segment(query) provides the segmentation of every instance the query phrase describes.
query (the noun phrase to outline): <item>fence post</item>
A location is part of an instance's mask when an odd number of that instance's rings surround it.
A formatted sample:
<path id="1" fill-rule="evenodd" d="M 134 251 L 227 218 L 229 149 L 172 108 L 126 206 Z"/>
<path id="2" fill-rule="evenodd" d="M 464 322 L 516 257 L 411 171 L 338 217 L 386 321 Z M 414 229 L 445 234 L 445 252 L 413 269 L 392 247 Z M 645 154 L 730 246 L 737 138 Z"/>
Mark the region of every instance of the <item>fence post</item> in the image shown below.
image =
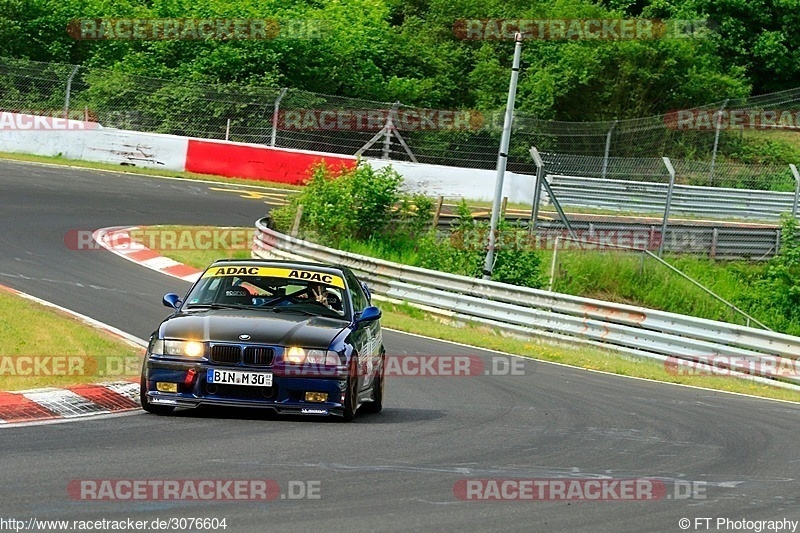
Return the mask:
<path id="1" fill-rule="evenodd" d="M 611 137 L 614 130 L 619 120 L 615 120 L 607 133 L 606 138 L 604 158 L 603 162 L 601 175 L 602 179 L 606 178 L 608 163 L 610 153 Z"/>
<path id="2" fill-rule="evenodd" d="M 390 155 L 391 145 L 391 138 L 392 134 L 395 129 L 393 117 L 397 115 L 397 110 L 401 102 L 397 101 L 393 105 L 388 115 L 384 129 L 384 142 L 382 155 L 382 159 L 391 159 Z"/>
<path id="3" fill-rule="evenodd" d="M 797 168 L 795 164 L 790 164 L 789 166 L 795 178 L 796 182 L 795 194 L 794 199 L 792 211 L 792 217 L 797 219 L 798 208 L 798 204 L 800 200 L 800 173 Z"/>
<path id="4" fill-rule="evenodd" d="M 714 176 L 715 163 L 717 154 L 720 131 L 721 127 L 722 113 L 727 104 L 729 100 L 727 98 L 721 107 L 716 114 L 715 129 L 715 136 L 712 154 L 711 164 L 710 169 L 709 186 L 713 186 Z"/>
<path id="5" fill-rule="evenodd" d="M 544 164 L 540 154 L 535 147 L 531 147 L 530 153 L 535 162 L 537 169 L 535 180 L 535 185 L 529 229 L 529 234 L 532 235 L 536 229 L 538 219 L 539 205 L 541 201 L 542 180 L 544 179 Z"/>
<path id="6" fill-rule="evenodd" d="M 670 180 L 667 195 L 665 208 L 661 231 L 661 236 L 658 253 L 658 257 L 662 258 L 666 236 L 668 220 L 670 212 L 671 205 L 675 181 L 675 170 L 668 157 L 661 157 L 670 175 Z"/>
<path id="7" fill-rule="evenodd" d="M 272 126 L 271 139 L 270 146 L 274 147 L 276 144 L 277 129 L 279 114 L 279 109 L 280 103 L 283 98 L 288 90 L 288 88 L 282 88 L 274 104 L 274 110 L 273 115 Z"/>
<path id="8" fill-rule="evenodd" d="M 230 132 L 230 128 L 231 120 L 232 119 L 228 118 L 226 124 L 225 140 L 228 141 L 229 141 Z"/>
<path id="9" fill-rule="evenodd" d="M 64 119 L 68 119 L 69 106 L 71 91 L 71 87 L 72 81 L 75 75 L 80 67 L 80 65 L 76 65 L 69 76 L 67 82 L 66 87 L 66 91 L 64 109 Z"/>

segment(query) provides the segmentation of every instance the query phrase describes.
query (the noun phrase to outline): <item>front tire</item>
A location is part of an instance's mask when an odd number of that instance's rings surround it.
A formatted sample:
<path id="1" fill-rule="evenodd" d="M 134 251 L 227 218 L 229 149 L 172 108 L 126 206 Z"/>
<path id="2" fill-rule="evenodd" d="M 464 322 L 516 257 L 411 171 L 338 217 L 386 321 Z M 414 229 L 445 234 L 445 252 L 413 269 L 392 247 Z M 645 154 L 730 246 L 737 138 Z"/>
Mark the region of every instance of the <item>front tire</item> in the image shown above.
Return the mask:
<path id="1" fill-rule="evenodd" d="M 155 405 L 150 402 L 147 396 L 147 386 L 146 388 L 147 381 L 145 373 L 145 367 L 143 366 L 140 383 L 140 401 L 143 410 L 149 413 L 159 415 L 168 415 L 172 413 L 175 408 L 171 406 L 159 405 Z"/>
<path id="2" fill-rule="evenodd" d="M 385 360 L 382 359 L 380 368 L 373 382 L 373 401 L 364 405 L 362 408 L 365 412 L 375 413 L 379 413 L 382 411 L 384 394 Z"/>
<path id="3" fill-rule="evenodd" d="M 346 390 L 344 403 L 342 420 L 345 422 L 349 422 L 353 420 L 357 409 L 358 397 L 358 373 L 357 358 L 354 356 L 351 363 L 346 385 Z"/>

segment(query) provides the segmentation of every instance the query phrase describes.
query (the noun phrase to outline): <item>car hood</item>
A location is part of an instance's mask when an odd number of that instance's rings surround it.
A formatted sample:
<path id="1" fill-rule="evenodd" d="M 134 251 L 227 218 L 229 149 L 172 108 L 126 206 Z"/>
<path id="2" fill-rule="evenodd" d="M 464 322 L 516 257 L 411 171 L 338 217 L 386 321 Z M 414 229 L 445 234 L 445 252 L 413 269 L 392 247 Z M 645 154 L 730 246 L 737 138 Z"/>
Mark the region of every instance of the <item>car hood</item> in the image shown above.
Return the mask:
<path id="1" fill-rule="evenodd" d="M 177 314 L 165 320 L 159 328 L 159 338 L 186 339 L 221 342 L 241 342 L 288 346 L 294 345 L 313 348 L 327 348 L 338 334 L 348 325 L 345 321 L 329 318 L 286 313 L 280 314 L 261 311 L 209 310 L 203 311 Z M 249 339 L 241 339 L 239 335 L 250 335 Z"/>

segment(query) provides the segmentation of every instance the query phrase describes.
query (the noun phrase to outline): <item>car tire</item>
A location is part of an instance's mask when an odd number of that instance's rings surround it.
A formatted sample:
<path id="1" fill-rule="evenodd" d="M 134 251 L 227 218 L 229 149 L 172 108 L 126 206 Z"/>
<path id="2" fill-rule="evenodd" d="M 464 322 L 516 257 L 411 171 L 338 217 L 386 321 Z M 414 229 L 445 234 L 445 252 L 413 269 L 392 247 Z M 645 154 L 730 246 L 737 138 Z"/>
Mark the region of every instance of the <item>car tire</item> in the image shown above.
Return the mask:
<path id="1" fill-rule="evenodd" d="M 365 412 L 374 413 L 380 413 L 383 407 L 384 389 L 385 383 L 384 379 L 385 375 L 385 360 L 382 358 L 380 368 L 376 375 L 373 385 L 373 401 L 364 405 L 362 408 Z"/>
<path id="2" fill-rule="evenodd" d="M 144 369 L 143 367 L 140 383 L 140 401 L 143 410 L 149 413 L 159 415 L 168 415 L 172 413 L 175 408 L 171 406 L 159 405 L 155 405 L 150 402 L 147 396 L 147 389 L 146 384 L 147 382 Z"/>
<path id="3" fill-rule="evenodd" d="M 346 387 L 345 401 L 344 401 L 342 421 L 349 422 L 353 420 L 357 409 L 358 395 L 358 370 L 357 357 L 353 356 L 348 375 Z"/>

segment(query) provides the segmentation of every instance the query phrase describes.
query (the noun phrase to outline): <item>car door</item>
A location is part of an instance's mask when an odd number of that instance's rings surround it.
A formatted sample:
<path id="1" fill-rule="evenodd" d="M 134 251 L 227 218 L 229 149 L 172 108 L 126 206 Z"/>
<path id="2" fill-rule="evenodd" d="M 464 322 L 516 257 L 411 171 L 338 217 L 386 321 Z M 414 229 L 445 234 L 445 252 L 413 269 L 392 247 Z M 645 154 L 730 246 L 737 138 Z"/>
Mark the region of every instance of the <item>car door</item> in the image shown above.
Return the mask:
<path id="1" fill-rule="evenodd" d="M 362 378 L 361 388 L 362 390 L 371 386 L 373 381 L 376 366 L 379 362 L 381 341 L 380 334 L 380 329 L 378 321 L 358 324 L 351 336 L 352 341 L 359 356 L 359 373 Z M 358 281 L 352 273 L 347 272 L 346 276 L 349 293 L 353 307 L 353 313 L 355 318 L 369 305 L 369 301 Z"/>

